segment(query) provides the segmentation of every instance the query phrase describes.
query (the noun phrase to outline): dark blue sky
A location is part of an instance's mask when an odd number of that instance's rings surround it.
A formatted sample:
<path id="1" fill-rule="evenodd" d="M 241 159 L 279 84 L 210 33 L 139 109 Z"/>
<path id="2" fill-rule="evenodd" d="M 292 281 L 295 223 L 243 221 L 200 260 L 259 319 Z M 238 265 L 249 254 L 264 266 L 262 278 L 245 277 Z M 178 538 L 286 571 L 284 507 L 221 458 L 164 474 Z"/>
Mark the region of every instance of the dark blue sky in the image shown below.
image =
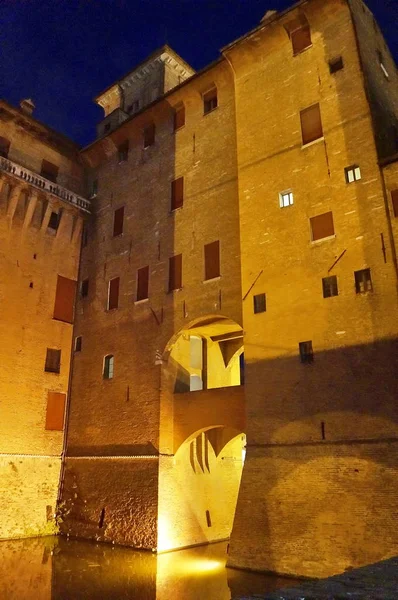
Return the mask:
<path id="1" fill-rule="evenodd" d="M 102 110 L 93 104 L 92 98 L 166 41 L 177 52 L 197 70 L 218 57 L 220 48 L 257 25 L 267 9 L 281 10 L 293 4 L 295 0 L 0 0 L 0 97 L 15 105 L 23 98 L 31 97 L 36 105 L 35 117 L 84 145 L 94 139 L 95 123 L 102 118 Z M 398 0 L 368 0 L 367 4 L 377 18 L 396 60 L 398 60 Z"/>

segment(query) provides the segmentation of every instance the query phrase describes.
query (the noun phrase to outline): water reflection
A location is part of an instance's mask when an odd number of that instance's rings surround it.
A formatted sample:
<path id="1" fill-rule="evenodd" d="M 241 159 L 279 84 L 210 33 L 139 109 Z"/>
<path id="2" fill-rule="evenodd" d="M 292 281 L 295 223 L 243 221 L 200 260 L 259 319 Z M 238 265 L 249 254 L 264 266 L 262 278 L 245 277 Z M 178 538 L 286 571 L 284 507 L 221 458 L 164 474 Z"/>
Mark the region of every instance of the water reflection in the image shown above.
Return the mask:
<path id="1" fill-rule="evenodd" d="M 295 585 L 293 580 L 238 571 L 225 568 L 226 553 L 226 542 L 158 555 L 145 552 L 138 552 L 128 548 L 55 537 L 0 541 L 0 598 L 10 600 L 79 600 L 84 599 L 97 600 L 229 600 L 235 596 L 259 593 Z"/>

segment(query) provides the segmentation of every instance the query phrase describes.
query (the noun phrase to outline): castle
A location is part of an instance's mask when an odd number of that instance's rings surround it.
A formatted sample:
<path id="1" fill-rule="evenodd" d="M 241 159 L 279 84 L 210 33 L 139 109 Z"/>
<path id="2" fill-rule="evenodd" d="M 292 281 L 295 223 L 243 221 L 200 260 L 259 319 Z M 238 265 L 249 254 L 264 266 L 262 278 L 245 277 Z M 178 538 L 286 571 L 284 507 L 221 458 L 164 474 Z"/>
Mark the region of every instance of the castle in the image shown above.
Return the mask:
<path id="1" fill-rule="evenodd" d="M 160 552 L 230 538 L 229 566 L 297 575 L 322 577 L 398 554 L 396 529 L 398 450 L 397 368 L 398 364 L 397 278 L 398 194 L 398 78 L 396 67 L 372 13 L 361 0 L 302 0 L 281 14 L 270 10 L 256 28 L 221 50 L 220 59 L 197 73 L 166 45 L 95 98 L 105 112 L 94 141 L 84 149 L 35 120 L 30 99 L 17 108 L 0 102 L 0 201 L 1 395 L 2 416 L 0 434 L 1 503 L 0 538 L 62 533 Z"/>

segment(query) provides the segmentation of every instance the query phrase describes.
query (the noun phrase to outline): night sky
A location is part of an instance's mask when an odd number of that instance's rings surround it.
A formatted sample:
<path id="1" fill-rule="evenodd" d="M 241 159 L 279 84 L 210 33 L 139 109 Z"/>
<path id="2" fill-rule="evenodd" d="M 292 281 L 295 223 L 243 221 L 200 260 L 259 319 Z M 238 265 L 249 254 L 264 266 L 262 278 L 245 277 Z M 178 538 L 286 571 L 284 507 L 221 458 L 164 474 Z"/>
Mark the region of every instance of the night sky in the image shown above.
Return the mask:
<path id="1" fill-rule="evenodd" d="M 87 144 L 94 139 L 95 125 L 103 116 L 102 109 L 93 104 L 92 98 L 166 42 L 198 71 L 219 56 L 219 49 L 257 25 L 267 9 L 282 10 L 293 4 L 293 0 L 0 0 L 0 97 L 15 105 L 23 98 L 31 97 L 36 105 L 35 117 L 83 145 Z M 398 0 L 367 0 L 368 5 L 375 15 L 398 63 Z"/>

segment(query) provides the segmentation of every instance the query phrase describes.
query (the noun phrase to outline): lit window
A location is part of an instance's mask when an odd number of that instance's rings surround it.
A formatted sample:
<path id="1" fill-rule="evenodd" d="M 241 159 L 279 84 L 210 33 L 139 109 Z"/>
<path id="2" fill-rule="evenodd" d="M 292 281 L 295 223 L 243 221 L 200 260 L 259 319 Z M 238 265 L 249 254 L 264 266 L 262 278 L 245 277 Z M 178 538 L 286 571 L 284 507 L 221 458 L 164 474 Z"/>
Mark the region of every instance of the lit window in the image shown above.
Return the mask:
<path id="1" fill-rule="evenodd" d="M 266 312 L 266 295 L 265 293 L 261 293 L 253 296 L 254 314 L 263 313 L 261 312 Z"/>
<path id="2" fill-rule="evenodd" d="M 218 89 L 214 88 L 204 94 L 203 95 L 203 99 L 204 113 L 205 115 L 217 108 L 218 104 L 217 94 L 217 90 Z"/>
<path id="3" fill-rule="evenodd" d="M 108 355 L 104 357 L 103 374 L 103 378 L 106 379 L 112 379 L 114 374 L 114 356 L 112 355 Z"/>
<path id="4" fill-rule="evenodd" d="M 337 276 L 330 276 L 322 279 L 323 298 L 324 297 L 325 298 L 336 296 L 338 295 L 338 289 Z"/>
<path id="5" fill-rule="evenodd" d="M 293 193 L 290 191 L 286 191 L 279 194 L 279 198 L 280 206 L 281 208 L 288 207 L 288 206 L 293 205 L 294 201 L 293 200 Z"/>
<path id="6" fill-rule="evenodd" d="M 300 359 L 301 363 L 306 364 L 312 363 L 314 360 L 314 356 L 313 352 L 312 341 L 306 341 L 304 342 L 300 342 L 299 345 Z"/>
<path id="7" fill-rule="evenodd" d="M 353 166 L 346 167 L 345 170 L 345 175 L 346 181 L 347 183 L 351 183 L 357 181 L 361 179 L 361 174 L 360 167 L 356 165 L 351 165 Z"/>
<path id="8" fill-rule="evenodd" d="M 373 289 L 370 270 L 369 268 L 354 272 L 356 293 L 358 294 L 362 293 L 371 292 Z"/>

